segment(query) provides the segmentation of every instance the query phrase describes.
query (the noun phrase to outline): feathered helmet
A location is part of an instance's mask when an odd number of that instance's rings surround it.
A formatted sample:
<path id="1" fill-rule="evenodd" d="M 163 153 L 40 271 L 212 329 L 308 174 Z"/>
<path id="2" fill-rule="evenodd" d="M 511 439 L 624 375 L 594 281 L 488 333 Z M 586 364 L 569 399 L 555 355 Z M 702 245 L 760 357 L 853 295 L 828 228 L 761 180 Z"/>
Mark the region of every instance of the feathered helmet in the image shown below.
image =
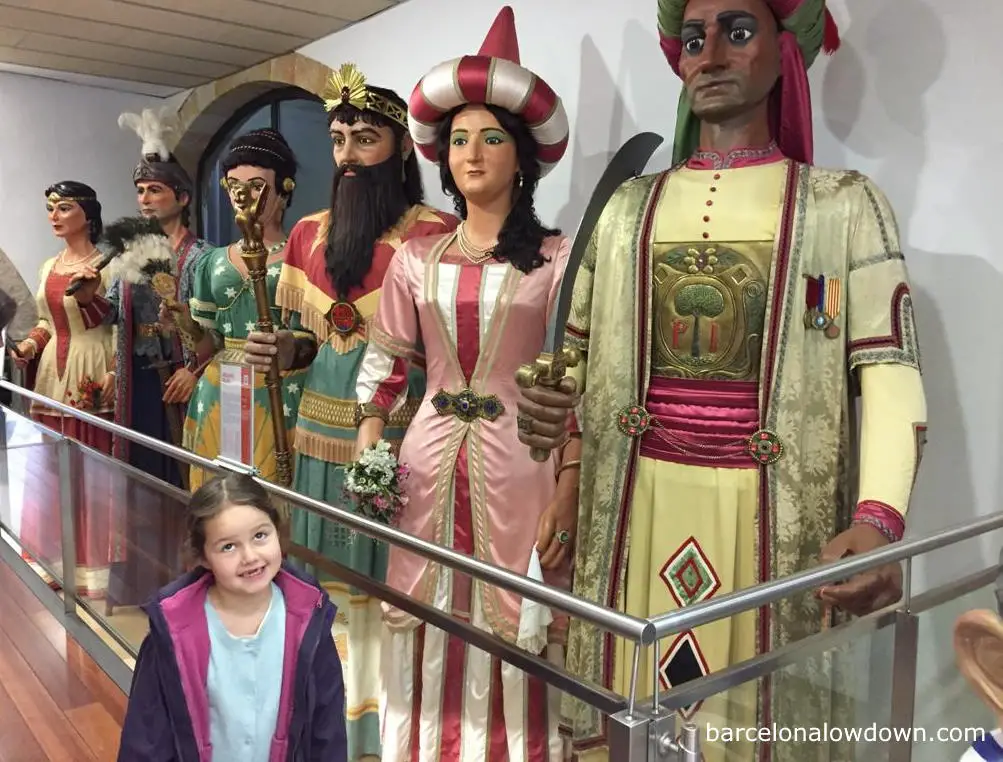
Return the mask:
<path id="1" fill-rule="evenodd" d="M 167 106 L 158 113 L 151 109 L 144 109 L 141 114 L 124 113 L 119 116 L 118 121 L 120 128 L 131 129 L 142 139 L 141 158 L 133 173 L 133 182 L 160 182 L 170 187 L 178 195 L 184 193 L 193 198 L 193 181 L 169 150 L 165 141 L 166 136 L 177 131 L 176 115 Z"/>
<path id="2" fill-rule="evenodd" d="M 840 45 L 839 31 L 826 6 L 826 0 L 765 0 L 780 24 L 781 79 L 771 98 L 771 118 L 774 137 L 785 156 L 806 163 L 811 163 L 813 158 L 812 118 L 807 70 L 815 61 L 819 52 L 834 53 Z M 661 48 L 676 74 L 680 74 L 679 64 L 682 53 L 681 31 L 687 0 L 658 0 L 658 28 Z M 677 162 L 687 160 L 698 147 L 699 121 L 691 113 L 688 95 L 682 90 L 678 109 L 673 160 Z"/>
<path id="3" fill-rule="evenodd" d="M 436 162 L 436 139 L 439 126 L 446 114 L 460 106 L 470 104 L 486 104 L 501 107 L 521 117 L 527 124 L 538 146 L 538 159 L 542 176 L 552 170 L 567 150 L 569 138 L 569 122 L 561 100 L 544 80 L 521 65 L 513 9 L 506 5 L 498 14 L 477 55 L 465 56 L 441 63 L 425 75 L 414 89 L 409 105 L 408 118 L 411 135 L 417 147 L 428 160 Z"/>

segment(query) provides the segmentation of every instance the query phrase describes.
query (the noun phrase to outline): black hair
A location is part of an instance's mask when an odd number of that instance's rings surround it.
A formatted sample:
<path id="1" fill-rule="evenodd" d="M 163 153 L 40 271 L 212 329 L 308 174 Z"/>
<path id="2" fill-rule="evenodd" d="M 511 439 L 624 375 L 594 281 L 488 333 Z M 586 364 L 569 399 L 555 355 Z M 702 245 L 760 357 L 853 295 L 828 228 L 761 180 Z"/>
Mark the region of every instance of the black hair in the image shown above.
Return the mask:
<path id="1" fill-rule="evenodd" d="M 224 177 L 231 170 L 240 166 L 254 166 L 273 170 L 275 174 L 275 192 L 287 200 L 287 207 L 292 204 L 293 191 L 286 191 L 283 187 L 285 180 L 295 180 L 298 165 L 296 157 L 285 138 L 276 130 L 268 128 L 252 131 L 236 137 L 230 144 L 220 163 L 220 171 Z"/>
<path id="2" fill-rule="evenodd" d="M 503 108 L 485 103 L 485 108 L 496 118 L 502 128 L 515 139 L 520 181 L 513 188 L 513 205 L 500 230 L 493 258 L 511 263 L 513 267 L 527 274 L 549 261 L 540 252 L 544 238 L 562 233 L 559 229 L 545 227 L 537 217 L 534 206 L 534 196 L 541 172 L 538 157 L 538 144 L 522 118 Z M 451 110 L 442 121 L 437 132 L 436 147 L 442 190 L 453 198 L 455 208 L 461 219 L 467 216 L 467 202 L 459 191 L 449 168 L 450 137 L 453 119 L 466 105 Z"/>
<path id="3" fill-rule="evenodd" d="M 82 182 L 69 180 L 58 182 L 46 188 L 44 194 L 46 198 L 54 193 L 67 199 L 73 199 L 83 210 L 88 226 L 90 243 L 97 244 L 103 230 L 102 207 L 97 197 L 96 191 L 88 185 Z"/>
<path id="4" fill-rule="evenodd" d="M 206 539 L 205 524 L 230 506 L 245 505 L 258 509 L 267 515 L 281 537 L 282 533 L 282 522 L 281 517 L 264 488 L 248 475 L 237 473 L 229 473 L 223 476 L 218 476 L 203 484 L 191 497 L 186 512 L 186 535 L 187 549 L 192 563 L 199 563 L 204 557 Z"/>

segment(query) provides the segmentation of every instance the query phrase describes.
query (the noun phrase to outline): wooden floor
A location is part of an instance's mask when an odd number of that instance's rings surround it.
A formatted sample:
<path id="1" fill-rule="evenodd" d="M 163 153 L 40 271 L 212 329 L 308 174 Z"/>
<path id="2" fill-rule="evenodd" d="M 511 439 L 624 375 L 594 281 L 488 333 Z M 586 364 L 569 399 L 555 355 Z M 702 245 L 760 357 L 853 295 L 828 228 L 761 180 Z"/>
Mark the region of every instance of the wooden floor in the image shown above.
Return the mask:
<path id="1" fill-rule="evenodd" d="M 125 695 L 71 637 L 10 568 L 0 561 L 0 762 L 102 762 L 115 760 L 127 699 Z"/>

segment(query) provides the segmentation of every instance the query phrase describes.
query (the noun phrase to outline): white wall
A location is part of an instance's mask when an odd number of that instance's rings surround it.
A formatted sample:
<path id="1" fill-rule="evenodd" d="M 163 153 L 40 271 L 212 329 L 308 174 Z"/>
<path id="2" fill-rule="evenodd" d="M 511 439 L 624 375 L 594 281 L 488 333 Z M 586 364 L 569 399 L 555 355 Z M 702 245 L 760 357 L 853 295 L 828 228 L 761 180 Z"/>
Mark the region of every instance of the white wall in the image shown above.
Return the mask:
<path id="1" fill-rule="evenodd" d="M 31 288 L 38 287 L 38 269 L 44 261 L 58 252 L 60 243 L 53 235 L 46 218 L 43 193 L 46 187 L 59 180 L 77 180 L 87 183 L 96 190 L 103 207 L 103 219 L 108 222 L 127 214 L 135 213 L 136 205 L 131 173 L 139 157 L 140 142 L 135 133 L 122 130 L 117 126 L 117 116 L 124 111 L 137 111 L 159 100 L 147 96 L 23 75 L 0 72 L 0 199 L 0 246 L 19 268 Z"/>
<path id="2" fill-rule="evenodd" d="M 843 33 L 843 46 L 834 57 L 821 56 L 811 72 L 818 165 L 856 168 L 872 176 L 888 195 L 897 212 L 914 288 L 929 400 L 930 438 L 910 515 L 910 531 L 923 533 L 1003 508 L 1003 331 L 997 330 L 997 304 L 1003 301 L 1003 252 L 993 248 L 994 189 L 989 180 L 1002 171 L 1003 102 L 992 96 L 991 60 L 1003 61 L 991 29 L 1003 16 L 1003 7 L 983 7 L 978 25 L 965 22 L 956 2 L 935 4 L 930 0 L 832 0 L 831 7 Z M 544 77 L 563 99 L 572 124 L 572 142 L 564 161 L 541 184 L 537 206 L 542 219 L 573 233 L 593 187 L 611 154 L 632 134 L 646 129 L 664 135 L 665 143 L 648 168 L 663 168 L 669 160 L 679 84 L 658 48 L 654 0 L 621 0 L 616 3 L 583 3 L 576 0 L 513 0 L 523 63 Z M 371 82 L 396 89 L 406 100 L 423 73 L 443 59 L 476 52 L 501 4 L 494 2 L 465 3 L 454 0 L 412 0 L 300 50 L 333 67 L 350 60 L 358 64 Z M 991 560 L 987 552 L 939 561 L 953 572 Z M 438 186 L 437 171 L 424 162 L 429 199 L 450 209 Z M 922 583 L 933 572 L 921 564 L 916 573 Z M 445 18 L 460 31 L 446 33 Z"/>
<path id="3" fill-rule="evenodd" d="M 832 58 L 821 57 L 811 73 L 815 118 L 816 162 L 824 166 L 856 168 L 870 175 L 884 189 L 897 211 L 907 260 L 911 269 L 929 405 L 930 437 L 909 517 L 910 534 L 922 534 L 1003 509 L 1003 331 L 999 330 L 1003 290 L 1003 251 L 993 230 L 1000 217 L 994 180 L 1003 175 L 1003 109 L 997 72 L 1003 63 L 996 30 L 1003 22 L 1003 5 L 972 0 L 830 0 L 830 6 L 843 34 L 843 48 Z M 538 209 L 542 218 L 573 232 L 593 186 L 611 153 L 638 130 L 658 131 L 667 141 L 648 168 L 662 168 L 668 162 L 679 84 L 658 49 L 654 1 L 513 0 L 523 62 L 543 75 L 564 100 L 572 125 L 572 143 L 565 161 L 540 185 Z M 372 83 L 395 88 L 406 100 L 420 76 L 440 60 L 475 53 L 501 4 L 493 1 L 413 0 L 307 47 L 300 51 L 333 67 L 350 60 L 358 64 Z M 914 565 L 914 582 L 922 588 L 994 562 L 1003 540 L 999 534 L 920 560 Z M 921 686 L 940 686 L 957 675 L 950 649 L 950 625 L 956 612 L 924 617 Z M 432 202 L 444 203 L 432 168 L 425 174 Z"/>

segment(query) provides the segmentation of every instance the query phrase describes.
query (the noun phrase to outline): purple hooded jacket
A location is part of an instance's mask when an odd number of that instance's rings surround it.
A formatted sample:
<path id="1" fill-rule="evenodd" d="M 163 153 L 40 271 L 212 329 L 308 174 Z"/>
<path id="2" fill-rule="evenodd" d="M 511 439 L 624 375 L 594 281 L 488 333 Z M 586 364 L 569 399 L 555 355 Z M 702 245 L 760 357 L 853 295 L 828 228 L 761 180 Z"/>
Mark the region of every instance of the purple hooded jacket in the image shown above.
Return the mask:
<path id="1" fill-rule="evenodd" d="M 213 576 L 201 567 L 163 588 L 153 601 L 144 606 L 151 628 L 138 653 L 117 762 L 212 762 L 206 680 L 208 670 L 210 643 L 204 605 Z M 331 631 L 337 609 L 316 581 L 284 562 L 275 582 L 283 592 L 286 609 L 286 640 L 279 711 L 268 762 L 347 762 L 347 746 L 344 685 L 341 665 Z"/>

